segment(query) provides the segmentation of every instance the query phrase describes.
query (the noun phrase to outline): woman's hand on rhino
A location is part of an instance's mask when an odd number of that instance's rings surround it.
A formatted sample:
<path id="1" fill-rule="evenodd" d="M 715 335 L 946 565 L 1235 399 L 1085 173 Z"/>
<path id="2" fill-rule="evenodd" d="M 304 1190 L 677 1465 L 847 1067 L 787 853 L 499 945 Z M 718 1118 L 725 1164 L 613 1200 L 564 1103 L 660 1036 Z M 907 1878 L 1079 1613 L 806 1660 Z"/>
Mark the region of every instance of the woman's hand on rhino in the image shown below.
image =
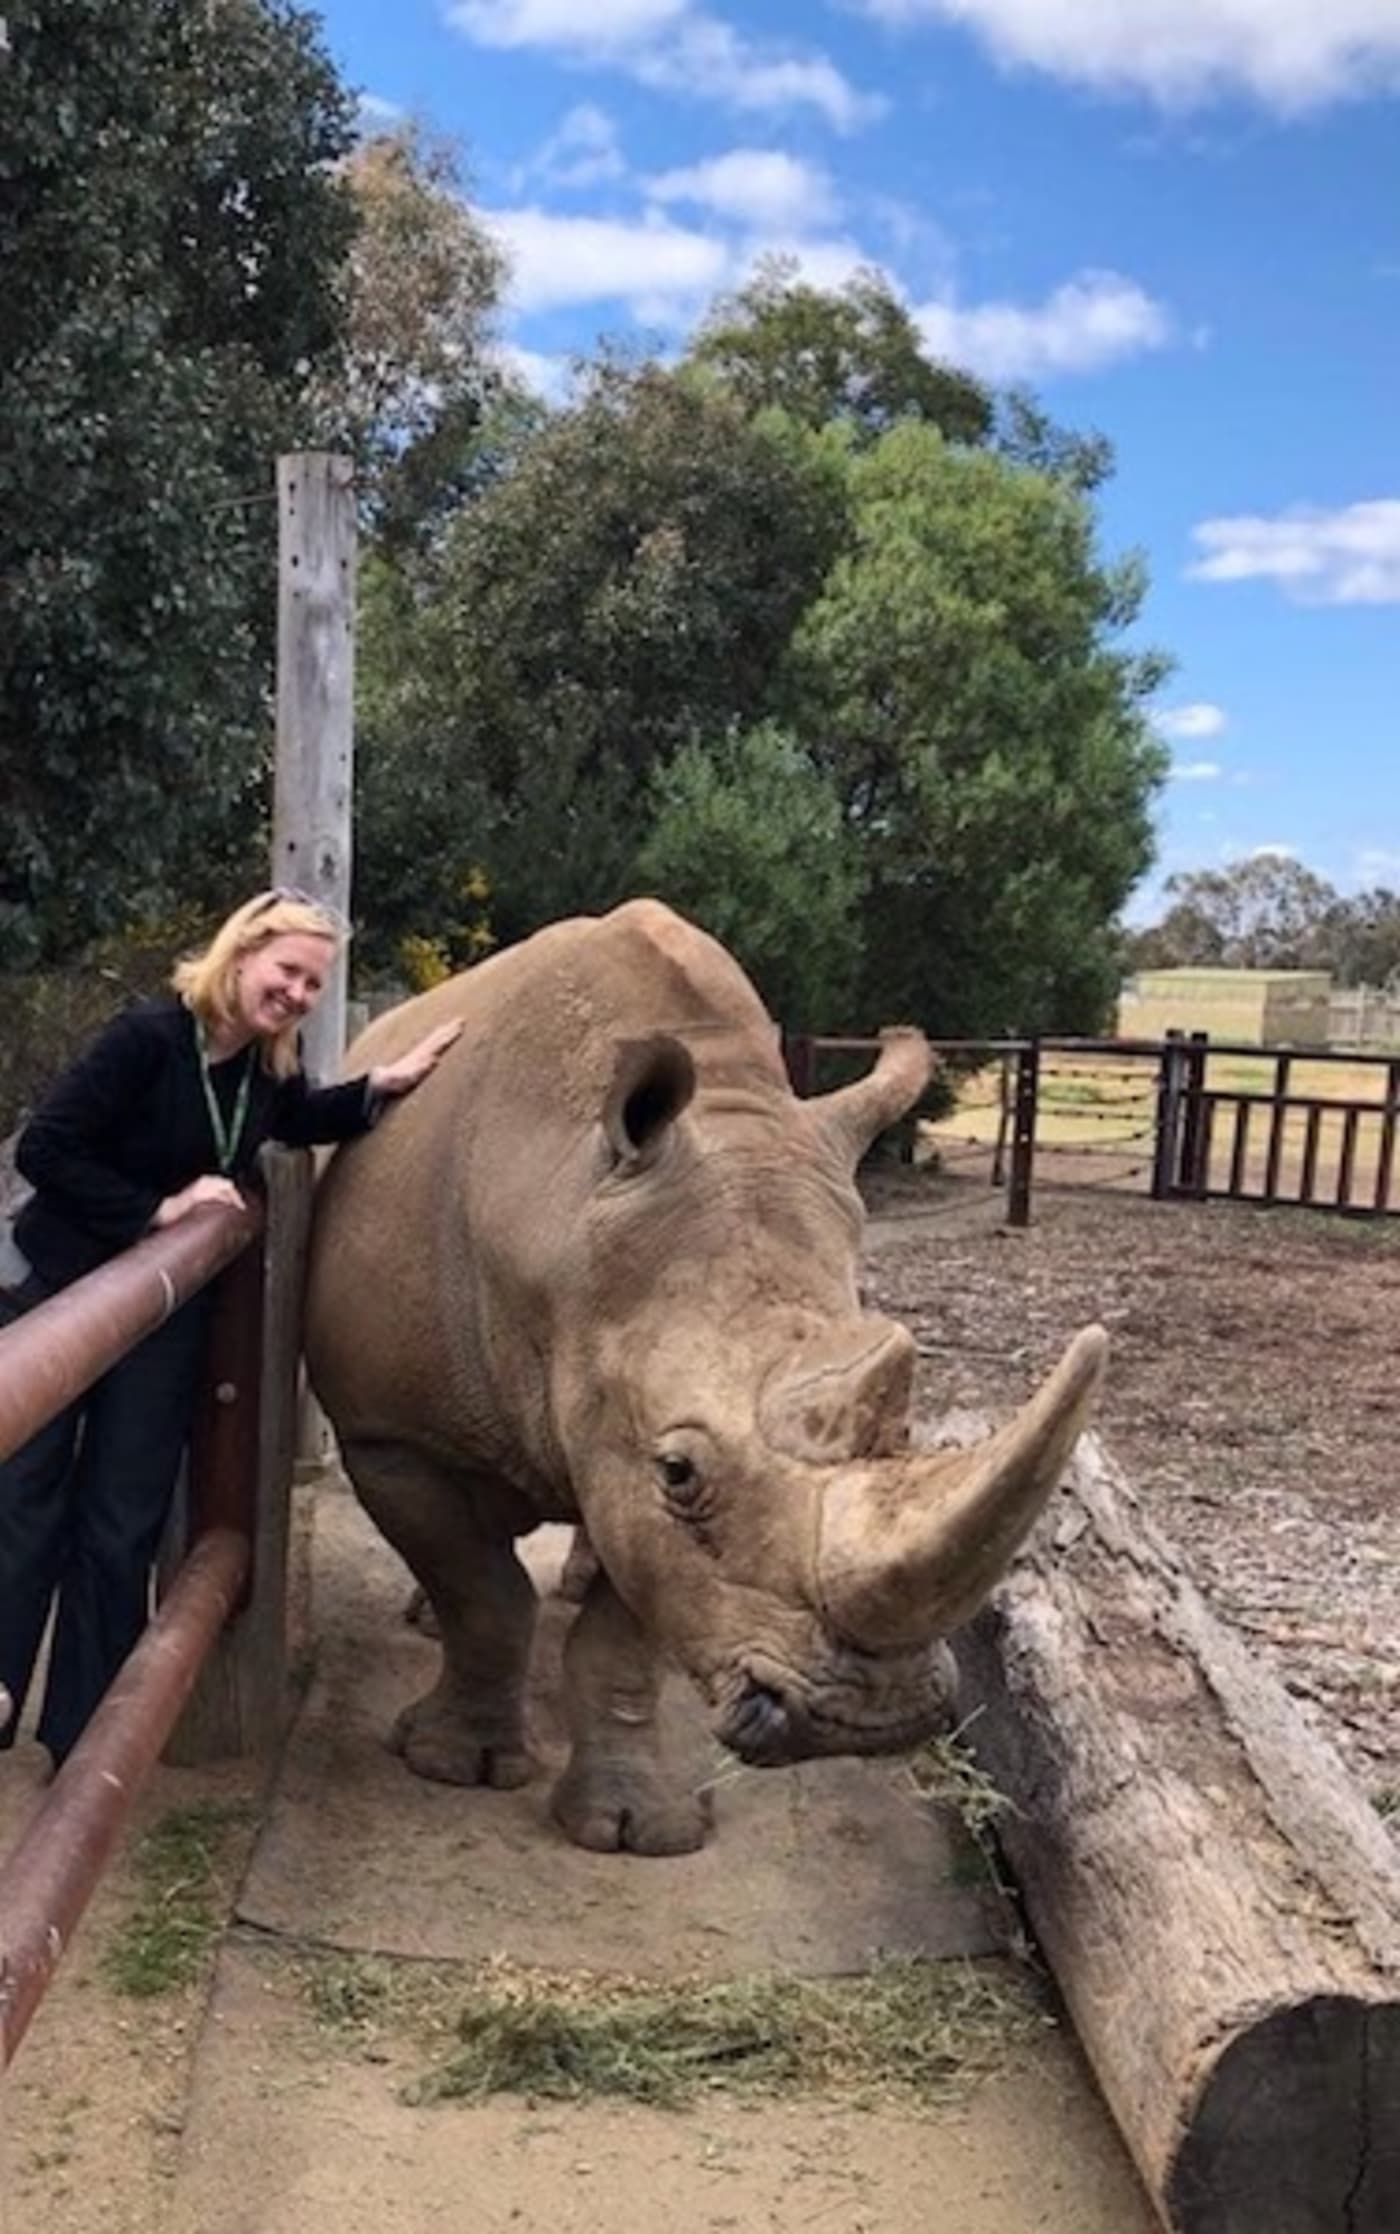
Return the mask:
<path id="1" fill-rule="evenodd" d="M 237 1185 L 230 1179 L 215 1175 L 204 1175 L 197 1178 L 183 1189 L 163 1199 L 158 1206 L 151 1220 L 152 1228 L 162 1229 L 174 1224 L 194 1210 L 209 1204 L 240 1209 L 246 1208 L 245 1200 Z"/>
<path id="2" fill-rule="evenodd" d="M 407 1093 L 433 1070 L 445 1052 L 460 1036 L 462 1024 L 459 1019 L 432 1030 L 394 1063 L 374 1067 L 369 1074 L 370 1087 L 376 1095 L 394 1097 Z"/>

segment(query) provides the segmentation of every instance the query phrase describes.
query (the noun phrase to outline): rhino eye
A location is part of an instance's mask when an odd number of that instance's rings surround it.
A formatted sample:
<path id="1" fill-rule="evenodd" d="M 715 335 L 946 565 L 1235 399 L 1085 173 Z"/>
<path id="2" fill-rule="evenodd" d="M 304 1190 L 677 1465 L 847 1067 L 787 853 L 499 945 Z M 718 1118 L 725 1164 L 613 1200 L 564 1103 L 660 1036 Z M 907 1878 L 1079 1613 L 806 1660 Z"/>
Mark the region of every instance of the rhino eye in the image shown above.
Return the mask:
<path id="1" fill-rule="evenodd" d="M 679 1453 L 662 1454 L 658 1462 L 661 1479 L 667 1492 L 684 1498 L 687 1492 L 695 1494 L 699 1486 L 696 1467 L 691 1459 Z"/>

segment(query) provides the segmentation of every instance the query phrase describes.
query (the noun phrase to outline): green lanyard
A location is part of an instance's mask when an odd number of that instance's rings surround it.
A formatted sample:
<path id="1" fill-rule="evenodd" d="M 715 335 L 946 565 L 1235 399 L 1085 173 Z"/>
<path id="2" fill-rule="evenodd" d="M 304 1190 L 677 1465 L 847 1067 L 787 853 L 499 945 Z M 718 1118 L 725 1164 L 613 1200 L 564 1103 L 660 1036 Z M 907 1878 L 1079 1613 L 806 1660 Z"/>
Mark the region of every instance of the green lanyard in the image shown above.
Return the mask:
<path id="1" fill-rule="evenodd" d="M 227 1124 L 211 1079 L 203 1022 L 196 1019 L 196 1035 L 202 1084 L 217 1156 L 219 1172 L 226 1177 L 231 1174 L 247 1116 L 256 1044 L 249 1048 L 231 1119 Z"/>

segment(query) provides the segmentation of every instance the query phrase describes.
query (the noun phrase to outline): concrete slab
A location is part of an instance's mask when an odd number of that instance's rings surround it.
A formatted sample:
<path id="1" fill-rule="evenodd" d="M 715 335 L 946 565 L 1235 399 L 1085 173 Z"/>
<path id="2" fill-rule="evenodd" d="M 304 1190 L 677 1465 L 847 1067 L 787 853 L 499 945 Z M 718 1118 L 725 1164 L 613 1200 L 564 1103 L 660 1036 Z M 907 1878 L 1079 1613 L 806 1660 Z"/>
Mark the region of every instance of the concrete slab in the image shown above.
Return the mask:
<path id="1" fill-rule="evenodd" d="M 404 1623 L 407 1573 L 346 1491 L 327 1489 L 316 1502 L 313 1566 L 319 1664 L 291 1741 L 275 1805 L 238 1908 L 242 1918 L 263 1928 L 361 1950 L 465 1960 L 504 1954 L 524 1964 L 674 1976 L 774 1969 L 829 1976 L 862 1969 L 878 1951 L 936 1957 L 985 1952 L 1005 1944 L 1007 1921 L 960 1829 L 922 1801 L 897 1763 L 837 1761 L 758 1773 L 737 1767 L 709 1741 L 695 1695 L 679 1678 L 667 1690 L 669 1742 L 715 1780 L 715 1829 L 704 1853 L 664 1860 L 588 1854 L 568 1843 L 547 1815 L 547 1793 L 564 1756 L 557 1712 L 560 1644 L 573 1608 L 544 1596 L 532 1697 L 532 1736 L 547 1772 L 520 1793 L 466 1790 L 417 1779 L 383 1743 L 397 1711 L 432 1682 L 438 1647 Z M 541 1530 L 528 1546 L 539 1589 L 550 1590 L 568 1532 Z"/>
<path id="2" fill-rule="evenodd" d="M 746 2106 L 719 2096 L 684 2114 L 606 2103 L 405 2106 L 397 2091 L 415 2065 L 400 2043 L 380 2042 L 373 2064 L 340 2050 L 312 2025 L 276 1949 L 226 1945 L 198 2056 L 181 2160 L 161 2234 L 536 2234 L 638 2234 L 658 2226 L 673 2234 L 955 2234 L 1154 2234 L 1156 2223 L 1070 2042 L 1057 2037 L 956 2108 L 913 2114 L 820 2099 Z"/>

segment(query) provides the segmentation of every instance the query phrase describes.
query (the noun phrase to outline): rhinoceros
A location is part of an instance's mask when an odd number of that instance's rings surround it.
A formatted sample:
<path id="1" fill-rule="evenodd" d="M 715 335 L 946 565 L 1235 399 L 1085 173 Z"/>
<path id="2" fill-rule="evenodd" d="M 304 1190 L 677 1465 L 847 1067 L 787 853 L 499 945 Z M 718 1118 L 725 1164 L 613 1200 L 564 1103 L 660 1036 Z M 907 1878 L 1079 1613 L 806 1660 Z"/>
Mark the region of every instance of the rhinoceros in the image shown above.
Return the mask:
<path id="1" fill-rule="evenodd" d="M 946 1639 L 988 1593 L 1060 1477 L 1099 1376 L 1104 1335 L 1086 1328 L 1025 1412 L 973 1453 L 912 1453 L 907 1436 L 915 1343 L 906 1328 L 863 1308 L 857 1277 L 863 1218 L 855 1167 L 874 1137 L 913 1105 L 930 1072 L 928 1043 L 913 1029 L 887 1032 L 868 1076 L 806 1101 L 791 1092 L 774 1023 L 731 954 L 657 900 L 636 900 L 599 917 L 562 921 L 386 1014 L 350 1050 L 350 1069 L 389 1059 L 434 1025 L 460 1017 L 464 1029 L 433 1075 L 332 1162 L 319 1187 L 308 1294 L 307 1358 L 357 1494 L 432 1601 L 443 1648 L 437 1685 L 401 1715 L 392 1741 L 420 1775 L 511 1788 L 531 1773 L 522 1706 L 536 1597 L 513 1543 L 544 1521 L 582 1522 L 597 1565 L 565 1645 L 565 1705 L 572 1750 L 551 1802 L 563 1831 L 584 1847 L 675 1854 L 702 1844 L 708 1813 L 695 1792 L 667 1784 L 654 1717 L 661 1665 L 678 1662 L 708 1702 L 715 1736 L 747 1765 L 905 1750 L 947 1721 L 955 1677 Z"/>

